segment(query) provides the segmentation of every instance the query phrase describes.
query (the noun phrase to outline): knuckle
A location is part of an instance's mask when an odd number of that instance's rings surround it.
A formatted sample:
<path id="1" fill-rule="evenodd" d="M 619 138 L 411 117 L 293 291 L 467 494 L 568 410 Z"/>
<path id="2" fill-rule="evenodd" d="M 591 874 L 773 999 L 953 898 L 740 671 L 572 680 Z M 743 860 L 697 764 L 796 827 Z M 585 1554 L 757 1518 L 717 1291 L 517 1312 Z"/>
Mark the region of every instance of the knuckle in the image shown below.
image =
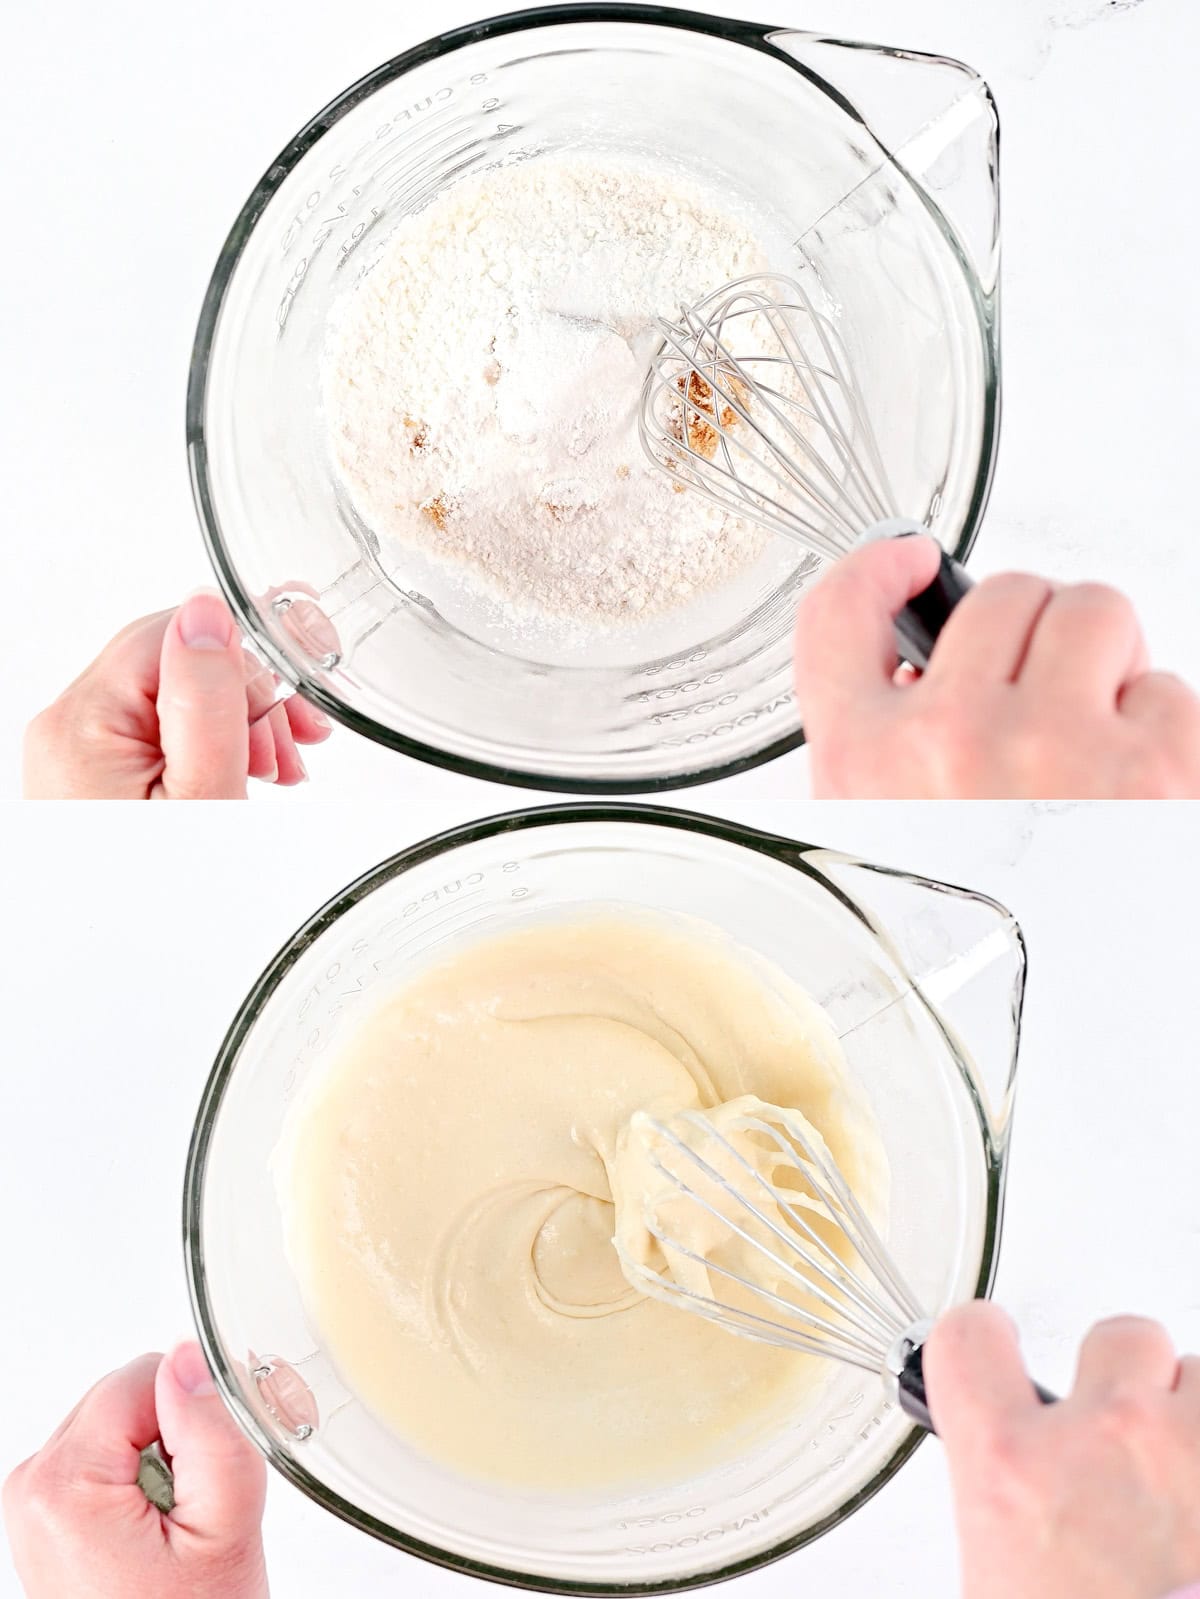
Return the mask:
<path id="1" fill-rule="evenodd" d="M 1173 697 L 1178 697 L 1194 706 L 1200 706 L 1200 702 L 1188 683 L 1176 673 L 1162 670 L 1157 670 L 1146 675 L 1152 679 L 1154 687 Z"/>
<path id="2" fill-rule="evenodd" d="M 0 1490 L 0 1498 L 5 1514 L 9 1517 L 22 1506 L 26 1490 L 29 1462 L 23 1462 L 17 1466 L 7 1475 Z"/>
<path id="3" fill-rule="evenodd" d="M 1031 1463 L 1029 1450 L 1020 1431 L 1004 1418 L 994 1418 L 982 1440 L 981 1456 L 996 1495 L 1010 1501 L 1024 1495 Z"/>
<path id="4" fill-rule="evenodd" d="M 936 1321 L 927 1338 L 925 1347 L 927 1363 L 939 1374 L 944 1371 L 957 1373 L 978 1363 L 982 1351 L 994 1348 L 997 1340 L 1011 1338 L 1011 1321 L 1002 1309 L 986 1300 L 972 1300 L 944 1312 Z"/>
<path id="5" fill-rule="evenodd" d="M 1102 1432 L 1114 1440 L 1125 1442 L 1133 1442 L 1158 1433 L 1163 1419 L 1163 1407 L 1160 1394 L 1149 1388 L 1129 1385 L 1114 1389 L 1106 1398 L 1100 1411 L 1099 1422 Z"/>
<path id="6" fill-rule="evenodd" d="M 1013 1324 L 1007 1312 L 999 1305 L 988 1299 L 973 1298 L 957 1306 L 942 1319 L 962 1330 L 969 1330 L 972 1336 L 977 1336 L 980 1329 L 985 1327 L 992 1330 L 1002 1326 L 1005 1330 L 1011 1330 Z"/>
<path id="7" fill-rule="evenodd" d="M 1092 582 L 1084 582 L 1063 591 L 1063 596 L 1095 612 L 1100 617 L 1121 623 L 1136 621 L 1136 612 L 1130 599 L 1122 592 L 1108 585 Z"/>
<path id="8" fill-rule="evenodd" d="M 1170 1370 L 1174 1371 L 1177 1365 L 1176 1345 L 1166 1327 L 1160 1322 L 1151 1318 L 1135 1315 L 1125 1315 L 1112 1318 L 1105 1324 L 1109 1330 L 1109 1337 L 1114 1338 L 1144 1357 L 1153 1357 L 1167 1364 Z"/>
<path id="9" fill-rule="evenodd" d="M 138 638 L 148 627 L 156 624 L 172 613 L 166 612 L 149 613 L 135 619 L 121 628 L 110 640 L 101 652 L 99 659 L 103 660 L 121 655 L 129 641 Z"/>
<path id="10" fill-rule="evenodd" d="M 1028 573 L 1011 571 L 994 574 L 981 580 L 963 602 L 964 606 L 970 605 L 976 596 L 981 596 L 984 601 L 996 601 L 1009 602 L 1042 597 L 1049 592 L 1050 586 L 1045 579 Z"/>
<path id="11" fill-rule="evenodd" d="M 1106 1339 L 1119 1339 L 1123 1341 L 1154 1339 L 1165 1339 L 1167 1335 L 1164 1326 L 1154 1319 L 1134 1314 L 1119 1314 L 1099 1320 L 1092 1331 L 1093 1335 Z"/>
<path id="12" fill-rule="evenodd" d="M 44 1528 L 52 1526 L 56 1520 L 58 1504 L 56 1492 L 44 1473 L 36 1473 L 31 1475 L 24 1488 L 22 1496 L 22 1506 L 25 1517 Z"/>
<path id="13" fill-rule="evenodd" d="M 27 756 L 41 756 L 56 751 L 63 739 L 67 719 L 62 700 L 57 700 L 37 714 L 28 724 L 25 734 L 25 750 Z"/>
<path id="14" fill-rule="evenodd" d="M 1200 697 L 1189 685 L 1177 678 L 1171 678 L 1165 695 L 1170 701 L 1172 735 L 1178 747 L 1192 756 L 1200 759 Z"/>
<path id="15" fill-rule="evenodd" d="M 1123 769 L 1118 797 L 1128 799 L 1167 799 L 1188 797 L 1195 785 L 1186 780 L 1187 763 L 1183 762 L 1173 748 L 1167 748 L 1158 740 L 1147 740 Z M 1194 764 L 1200 773 L 1200 755 Z"/>
<path id="16" fill-rule="evenodd" d="M 982 1300 L 970 1300 L 946 1311 L 938 1318 L 928 1336 L 927 1344 L 940 1352 L 950 1352 L 959 1350 L 973 1343 L 981 1327 L 991 1324 L 1000 1313 L 997 1308 Z"/>
<path id="17" fill-rule="evenodd" d="M 88 754 L 107 742 L 108 736 L 107 702 L 101 694 L 69 692 L 61 697 L 37 715 L 29 725 L 26 735 L 26 754 L 53 756 L 64 752 Z"/>
<path id="18" fill-rule="evenodd" d="M 86 756 L 107 747 L 111 737 L 110 724 L 106 714 L 107 706 L 96 700 L 89 700 L 71 720 L 71 735 L 73 746 Z"/>
<path id="19" fill-rule="evenodd" d="M 60 1486 L 44 1455 L 36 1455 L 17 1467 L 5 1482 L 3 1488 L 3 1504 L 6 1517 L 17 1515 L 26 1523 L 45 1529 L 53 1528 L 59 1520 L 61 1511 L 61 1491 Z"/>

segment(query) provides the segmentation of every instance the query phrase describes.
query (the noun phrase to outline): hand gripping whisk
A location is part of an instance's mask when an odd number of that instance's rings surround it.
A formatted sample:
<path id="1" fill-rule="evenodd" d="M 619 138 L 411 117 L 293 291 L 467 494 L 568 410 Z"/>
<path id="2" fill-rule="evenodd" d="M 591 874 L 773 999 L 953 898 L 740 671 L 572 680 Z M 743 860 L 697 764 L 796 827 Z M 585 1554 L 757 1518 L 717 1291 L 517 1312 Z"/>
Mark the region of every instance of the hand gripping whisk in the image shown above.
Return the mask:
<path id="1" fill-rule="evenodd" d="M 833 320 L 819 312 L 800 283 L 788 276 L 765 274 L 736 279 L 680 313 L 678 321 L 658 320 L 662 342 L 644 381 L 638 419 L 639 435 L 648 458 L 721 508 L 796 541 L 824 559 L 836 560 L 868 538 L 924 531 L 921 524 L 901 516 L 853 367 Z M 900 654 L 913 666 L 925 667 L 941 627 L 971 585 L 962 567 L 944 552 L 934 582 L 908 604 L 895 623 Z"/>
<path id="2" fill-rule="evenodd" d="M 716 1125 L 713 1113 L 687 1110 L 662 1122 L 641 1111 L 633 1118 L 628 1135 L 639 1144 L 648 1194 L 643 1231 L 619 1228 L 616 1243 L 625 1277 L 644 1293 L 758 1341 L 832 1359 L 882 1376 L 889 1395 L 917 1425 L 934 1432 L 925 1393 L 921 1351 L 931 1323 L 819 1135 L 796 1113 L 748 1099 L 722 1109 L 739 1112 Z M 1056 1397 L 1038 1387 L 1038 1396 L 1047 1403 Z"/>

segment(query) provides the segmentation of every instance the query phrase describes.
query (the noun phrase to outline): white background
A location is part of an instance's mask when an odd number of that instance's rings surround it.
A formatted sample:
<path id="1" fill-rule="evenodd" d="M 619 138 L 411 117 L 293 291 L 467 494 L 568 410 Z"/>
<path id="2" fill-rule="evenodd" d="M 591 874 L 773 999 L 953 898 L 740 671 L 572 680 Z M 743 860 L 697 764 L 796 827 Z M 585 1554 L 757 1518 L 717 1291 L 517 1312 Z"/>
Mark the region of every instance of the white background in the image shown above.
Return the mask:
<path id="1" fill-rule="evenodd" d="M 58 807 L 10 807 L 0 857 L 7 893 L 0 957 L 5 984 L 5 1070 L 0 1076 L 0 1216 L 4 1216 L 0 1369 L 6 1374 L 0 1474 L 37 1446 L 98 1374 L 148 1348 L 163 1348 L 188 1331 L 178 1211 L 187 1139 L 207 1071 L 233 1012 L 268 958 L 316 906 L 385 855 L 465 815 L 426 797 L 397 811 L 383 807 L 75 806 L 65 830 Z M 1095 1317 L 1133 1308 L 1164 1318 L 1180 1345 L 1200 1350 L 1200 1178 L 1195 1157 L 1200 1100 L 1196 1020 L 1200 883 L 1194 806 L 800 805 L 779 800 L 757 807 L 759 824 L 993 894 L 1013 909 L 1027 933 L 1030 965 L 1006 1230 L 996 1294 L 1018 1318 L 1032 1369 L 1051 1388 L 1068 1384 L 1077 1340 Z M 954 1549 L 941 1446 L 929 1442 L 872 1503 L 806 1551 L 720 1591 L 748 1599 L 826 1592 L 840 1599 L 950 1599 L 956 1590 Z M 418 1564 L 344 1526 L 278 1479 L 272 1480 L 265 1531 L 277 1599 L 486 1598 L 489 1588 Z M 0 1595 L 18 1591 L 0 1556 Z"/>
<path id="2" fill-rule="evenodd" d="M 479 18 L 490 0 L 336 0 L 109 0 L 9 6 L 0 34 L 8 139 L 0 278 L 5 327 L 0 422 L 0 480 L 5 488 L 6 690 L 0 710 L 0 793 L 15 791 L 19 729 L 128 619 L 174 602 L 209 577 L 186 482 L 182 403 L 194 323 L 219 246 L 250 189 L 291 134 L 354 78 L 437 29 Z M 1200 542 L 1196 540 L 1195 440 L 1200 418 L 1200 299 L 1195 292 L 1195 151 L 1200 125 L 1193 73 L 1200 56 L 1200 7 L 1192 0 L 737 0 L 733 0 L 725 10 L 788 25 L 960 56 L 990 79 L 1001 106 L 1004 234 L 1004 419 L 998 478 L 972 570 L 1031 567 L 1061 578 L 1095 577 L 1127 589 L 1141 610 L 1158 662 L 1200 683 Z M 449 804 L 473 792 L 470 780 L 429 771 L 346 733 L 311 756 L 310 800 L 329 794 L 407 798 L 414 784 Z M 730 784 L 747 816 L 765 794 L 803 792 L 804 755 Z"/>

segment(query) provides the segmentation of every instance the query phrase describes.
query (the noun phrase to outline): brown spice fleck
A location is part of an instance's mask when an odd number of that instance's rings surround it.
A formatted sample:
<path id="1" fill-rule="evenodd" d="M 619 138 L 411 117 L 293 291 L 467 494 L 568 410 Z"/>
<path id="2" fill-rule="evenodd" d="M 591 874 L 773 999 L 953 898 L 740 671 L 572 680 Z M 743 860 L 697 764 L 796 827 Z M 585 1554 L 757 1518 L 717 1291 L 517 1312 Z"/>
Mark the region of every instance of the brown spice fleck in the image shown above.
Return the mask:
<path id="1" fill-rule="evenodd" d="M 450 510 L 449 505 L 441 494 L 420 503 L 419 510 L 430 519 L 439 530 L 444 529 Z"/>
<path id="2" fill-rule="evenodd" d="M 630 475 L 630 467 L 626 464 L 619 464 L 616 469 L 616 476 L 620 479 L 627 479 Z"/>
<path id="3" fill-rule="evenodd" d="M 542 502 L 552 518 L 558 523 L 568 523 L 578 520 L 585 508 L 578 503 L 565 503 L 546 500 Z"/>
<path id="4" fill-rule="evenodd" d="M 722 403 L 718 411 L 715 392 L 711 384 L 697 370 L 693 369 L 675 379 L 676 386 L 683 397 L 672 430 L 673 436 L 682 443 L 685 425 L 687 442 L 691 450 L 710 461 L 715 455 L 720 437 L 717 424 L 722 429 L 732 428 L 739 416 L 730 404 Z M 722 372 L 721 377 L 723 384 L 741 404 L 745 404 L 748 390 L 738 377 Z"/>
<path id="5" fill-rule="evenodd" d="M 427 442 L 427 431 L 424 423 L 406 414 L 403 418 L 403 425 L 411 433 L 410 448 L 414 454 L 423 451 Z"/>

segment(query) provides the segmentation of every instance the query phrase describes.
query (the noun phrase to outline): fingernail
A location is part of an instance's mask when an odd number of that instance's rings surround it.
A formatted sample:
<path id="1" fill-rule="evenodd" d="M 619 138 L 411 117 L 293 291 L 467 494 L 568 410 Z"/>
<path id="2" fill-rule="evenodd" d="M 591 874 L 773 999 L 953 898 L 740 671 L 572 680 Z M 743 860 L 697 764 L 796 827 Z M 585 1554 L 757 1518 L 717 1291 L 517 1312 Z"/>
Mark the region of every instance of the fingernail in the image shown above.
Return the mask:
<path id="1" fill-rule="evenodd" d="M 310 707 L 310 715 L 315 728 L 322 733 L 328 733 L 332 731 L 332 722 L 325 714 L 314 707 Z"/>
<path id="2" fill-rule="evenodd" d="M 177 614 L 177 625 L 180 637 L 187 647 L 199 650 L 219 651 L 225 649 L 233 638 L 235 629 L 233 619 L 223 599 L 217 594 L 207 591 L 199 591 L 188 598 L 180 607 Z"/>
<path id="3" fill-rule="evenodd" d="M 198 1345 L 192 1341 L 179 1344 L 170 1357 L 171 1372 L 180 1388 L 187 1393 L 195 1395 L 207 1395 L 215 1392 L 215 1387 L 206 1361 Z"/>

